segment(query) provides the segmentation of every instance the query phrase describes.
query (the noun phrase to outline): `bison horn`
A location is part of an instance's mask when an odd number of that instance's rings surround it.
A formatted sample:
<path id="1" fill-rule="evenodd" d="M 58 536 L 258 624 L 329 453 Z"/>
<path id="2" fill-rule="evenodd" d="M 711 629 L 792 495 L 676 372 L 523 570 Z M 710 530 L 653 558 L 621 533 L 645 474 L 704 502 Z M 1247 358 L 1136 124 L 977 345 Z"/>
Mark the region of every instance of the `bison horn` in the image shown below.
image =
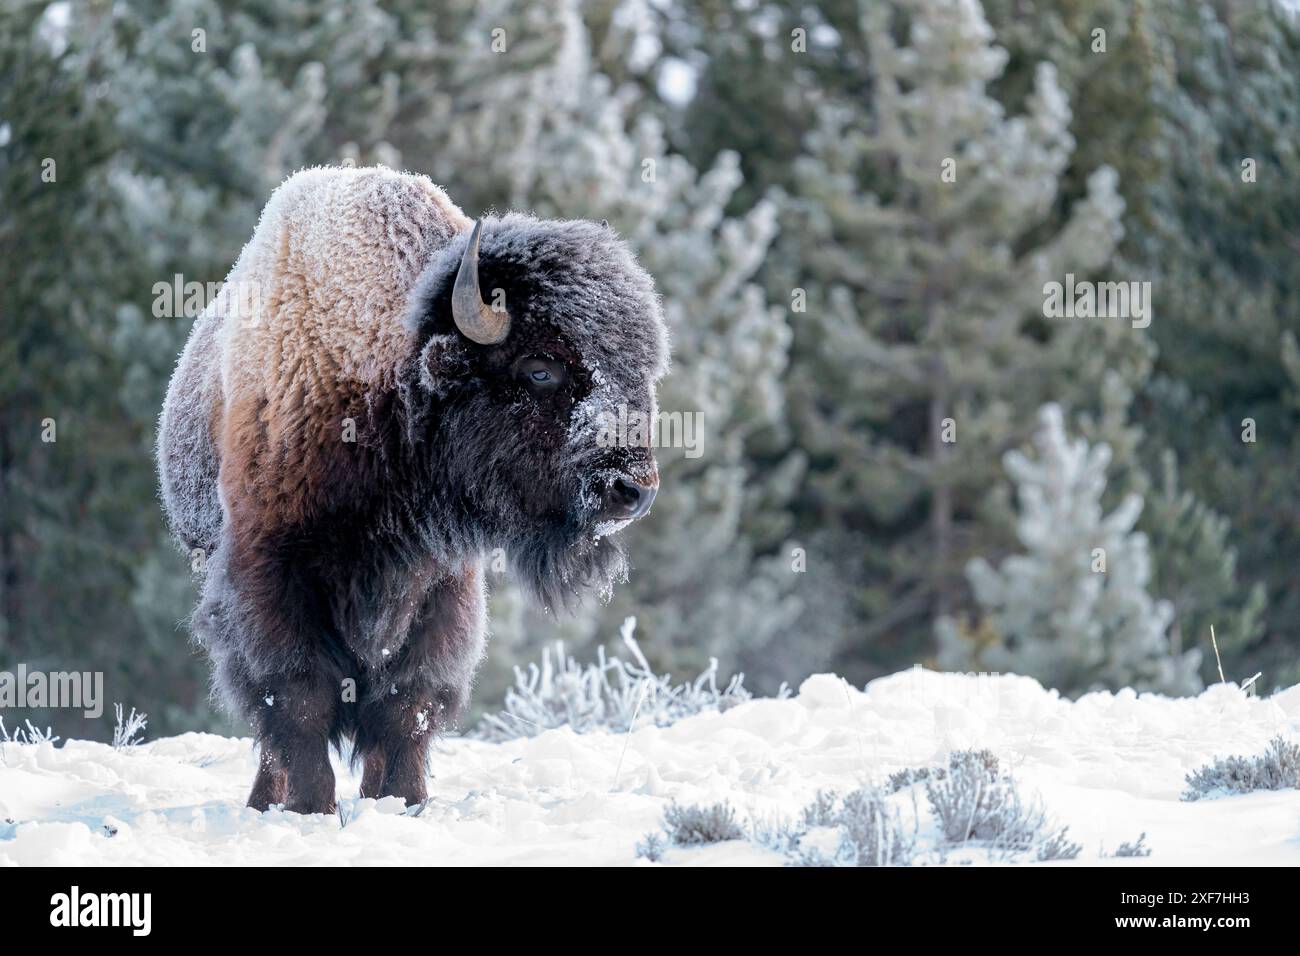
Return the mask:
<path id="1" fill-rule="evenodd" d="M 511 322 L 509 314 L 504 309 L 498 312 L 484 302 L 480 292 L 478 270 L 482 223 L 480 219 L 475 224 L 461 261 L 452 292 L 452 310 L 454 321 L 460 332 L 475 343 L 486 345 L 498 344 L 507 337 Z"/>

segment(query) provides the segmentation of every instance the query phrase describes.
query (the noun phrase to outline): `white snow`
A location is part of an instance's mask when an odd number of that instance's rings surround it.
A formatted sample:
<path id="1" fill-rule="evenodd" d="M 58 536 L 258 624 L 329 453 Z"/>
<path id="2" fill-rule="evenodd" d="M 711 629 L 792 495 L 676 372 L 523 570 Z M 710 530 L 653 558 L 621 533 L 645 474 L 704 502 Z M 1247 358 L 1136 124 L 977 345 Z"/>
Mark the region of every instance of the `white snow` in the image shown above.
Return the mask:
<path id="1" fill-rule="evenodd" d="M 664 728 L 647 726 L 627 735 L 557 730 L 502 743 L 447 737 L 435 746 L 429 803 L 419 816 L 404 815 L 401 800 L 358 800 L 358 778 L 338 764 L 341 816 L 301 816 L 274 810 L 262 815 L 243 806 L 256 764 L 250 740 L 191 733 L 117 751 L 102 743 L 2 744 L 0 771 L 0 865 L 265 864 L 651 864 L 634 856 L 635 843 L 659 826 L 667 804 L 730 801 L 742 819 L 771 820 L 795 815 L 819 789 L 847 790 L 907 767 L 937 764 L 958 748 L 989 748 L 1083 849 L 1074 865 L 1300 864 L 1300 793 L 1288 789 L 1186 803 L 1179 800 L 1185 774 L 1218 756 L 1261 753 L 1273 735 L 1300 736 L 1300 685 L 1266 699 L 1248 696 L 1232 685 L 1215 685 L 1196 698 L 1174 699 L 1125 691 L 1066 701 L 1027 677 L 951 675 L 915 670 L 877 680 L 860 692 L 831 674 L 811 677 L 788 700 L 756 699 L 723 713 L 705 712 Z M 782 856 L 751 844 L 735 842 L 700 848 L 671 848 L 662 862 L 672 865 L 782 864 Z M 1101 857 L 1145 830 L 1153 854 L 1143 859 Z"/>

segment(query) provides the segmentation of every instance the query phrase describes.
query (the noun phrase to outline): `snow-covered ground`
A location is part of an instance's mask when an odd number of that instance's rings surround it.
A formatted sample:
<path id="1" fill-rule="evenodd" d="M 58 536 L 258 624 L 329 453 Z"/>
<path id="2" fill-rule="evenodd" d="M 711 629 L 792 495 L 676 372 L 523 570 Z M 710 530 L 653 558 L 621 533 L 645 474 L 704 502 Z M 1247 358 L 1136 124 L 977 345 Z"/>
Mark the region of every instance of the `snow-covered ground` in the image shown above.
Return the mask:
<path id="1" fill-rule="evenodd" d="M 917 670 L 874 681 L 862 692 L 827 674 L 811 677 L 788 700 L 762 699 L 627 734 L 575 733 L 565 728 L 503 743 L 449 737 L 436 745 L 429 802 L 419 817 L 406 815 L 399 800 L 358 800 L 357 778 L 338 765 L 341 817 L 254 812 L 243 805 L 255 766 L 251 741 L 193 733 L 118 751 L 98 743 L 4 745 L 0 772 L 0 865 L 263 864 L 651 864 L 636 857 L 634 847 L 660 820 L 671 800 L 686 804 L 730 801 L 741 821 L 793 818 L 818 790 L 849 790 L 900 769 L 939 764 L 954 750 L 987 747 L 1083 850 L 1073 864 L 1300 864 L 1300 791 L 1282 790 L 1191 802 L 1179 801 L 1186 774 L 1217 756 L 1261 753 L 1272 736 L 1300 737 L 1300 686 L 1265 699 L 1248 697 L 1232 685 L 1216 685 L 1195 698 L 1177 700 L 1127 691 L 1066 701 L 1027 678 L 947 675 Z M 739 840 L 700 848 L 670 848 L 662 863 L 683 865 L 782 864 L 781 855 Z M 925 801 L 898 794 L 903 822 L 925 836 Z M 1102 857 L 1143 832 L 1153 855 L 1143 858 Z M 982 863 L 993 854 L 960 857 Z"/>

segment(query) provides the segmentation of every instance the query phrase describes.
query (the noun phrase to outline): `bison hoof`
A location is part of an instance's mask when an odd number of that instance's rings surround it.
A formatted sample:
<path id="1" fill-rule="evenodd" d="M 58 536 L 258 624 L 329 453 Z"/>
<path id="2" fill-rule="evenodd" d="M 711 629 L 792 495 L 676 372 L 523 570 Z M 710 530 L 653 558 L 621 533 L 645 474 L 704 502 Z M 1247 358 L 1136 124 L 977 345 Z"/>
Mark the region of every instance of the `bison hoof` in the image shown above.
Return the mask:
<path id="1" fill-rule="evenodd" d="M 424 804 L 428 797 L 424 781 L 422 779 L 415 781 L 408 781 L 397 784 L 391 784 L 382 788 L 383 796 L 394 796 L 404 800 L 408 809 Z"/>
<path id="2" fill-rule="evenodd" d="M 247 802 L 248 806 L 260 812 L 264 812 L 273 806 L 283 804 L 287 797 L 287 778 L 283 772 L 263 771 L 258 775 Z"/>
<path id="3" fill-rule="evenodd" d="M 313 814 L 317 813 L 332 814 L 336 812 L 336 802 L 334 796 L 326 798 L 319 797 L 314 799 L 291 799 L 285 806 L 285 811 L 303 814 Z"/>

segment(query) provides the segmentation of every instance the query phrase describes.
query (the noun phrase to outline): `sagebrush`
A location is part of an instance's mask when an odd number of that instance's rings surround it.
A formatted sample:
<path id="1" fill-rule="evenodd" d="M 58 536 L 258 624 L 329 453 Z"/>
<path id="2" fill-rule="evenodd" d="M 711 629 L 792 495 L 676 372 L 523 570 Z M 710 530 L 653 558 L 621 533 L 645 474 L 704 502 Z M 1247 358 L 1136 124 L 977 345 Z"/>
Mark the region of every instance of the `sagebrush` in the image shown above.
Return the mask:
<path id="1" fill-rule="evenodd" d="M 1182 795 L 1183 801 L 1194 801 L 1209 797 L 1246 793 L 1259 790 L 1300 789 L 1300 746 L 1278 735 L 1271 739 L 1264 753 L 1253 757 L 1233 756 L 1217 759 L 1211 764 L 1201 767 L 1186 777 L 1187 788 Z"/>
<path id="2" fill-rule="evenodd" d="M 779 854 L 794 866 L 904 866 L 924 862 L 945 862 L 953 851 L 977 849 L 1021 861 L 1029 854 L 1038 862 L 1076 859 L 1082 847 L 1068 838 L 1068 827 L 1053 827 L 1043 809 L 1022 797 L 1013 779 L 989 750 L 968 750 L 951 753 L 946 767 L 909 768 L 892 774 L 884 786 L 864 786 L 845 794 L 820 790 L 795 819 L 758 819 L 741 823 L 729 805 L 691 806 L 671 805 L 666 813 L 662 834 L 650 834 L 636 849 L 637 855 L 657 862 L 662 859 L 670 847 L 686 847 L 742 839 Z M 934 825 L 923 828 L 915 790 L 911 791 L 913 823 L 905 823 L 905 790 L 923 788 Z M 1136 843 L 1123 845 L 1116 855 L 1148 855 L 1141 837 Z"/>
<path id="3" fill-rule="evenodd" d="M 596 663 L 581 664 L 566 652 L 561 641 L 543 652 L 541 664 L 530 663 L 526 670 L 515 667 L 515 685 L 506 692 L 502 710 L 482 717 L 474 735 L 493 742 L 535 735 L 565 725 L 580 733 L 601 729 L 621 733 L 638 726 L 663 726 L 705 710 L 726 710 L 752 697 L 743 685 L 744 674 L 736 674 L 721 689 L 718 685 L 718 660 L 712 658 L 708 668 L 690 683 L 674 684 L 671 675 L 655 674 L 634 636 L 636 619 L 628 617 L 621 626 L 621 639 L 631 656 L 630 662 L 606 655 L 603 648 L 598 648 Z"/>

